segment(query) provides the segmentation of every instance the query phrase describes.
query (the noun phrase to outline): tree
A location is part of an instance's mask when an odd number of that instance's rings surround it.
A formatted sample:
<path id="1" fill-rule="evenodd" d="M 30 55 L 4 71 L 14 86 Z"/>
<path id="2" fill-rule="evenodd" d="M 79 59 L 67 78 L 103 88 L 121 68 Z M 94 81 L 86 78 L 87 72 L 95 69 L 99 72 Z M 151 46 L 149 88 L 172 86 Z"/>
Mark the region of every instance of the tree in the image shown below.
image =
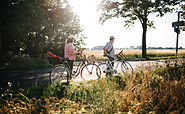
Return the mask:
<path id="1" fill-rule="evenodd" d="M 125 27 L 129 28 L 130 27 L 134 24 L 135 21 L 139 19 L 140 22 L 142 26 L 143 31 L 142 36 L 142 57 L 145 58 L 146 58 L 146 39 L 147 27 L 151 27 L 155 28 L 154 26 L 154 22 L 149 20 L 148 17 L 150 15 L 156 13 L 158 17 L 159 16 L 163 16 L 165 14 L 174 10 L 174 8 L 170 6 L 175 6 L 184 1 L 182 0 L 102 0 L 102 2 L 100 4 L 98 9 L 103 12 L 102 13 L 100 18 L 100 22 L 103 24 L 107 19 L 110 19 L 114 17 L 118 17 L 116 18 L 122 17 L 127 19 L 125 22 Z"/>
<path id="2" fill-rule="evenodd" d="M 1 18 L 2 24 L 1 28 L 2 32 L 2 49 L 1 56 L 5 57 L 6 59 L 6 56 L 12 56 L 24 51 L 24 50 L 27 46 L 26 43 L 29 36 L 29 33 L 33 32 L 37 31 L 36 32 L 40 30 L 42 26 L 47 24 L 46 21 L 46 20 L 43 7 L 45 3 L 46 2 L 40 2 L 36 0 L 31 1 L 19 0 L 2 0 L 1 3 L 3 4 L 1 8 Z M 8 53 L 12 53 L 11 55 Z"/>
<path id="3" fill-rule="evenodd" d="M 18 54 L 25 54 L 30 56 L 34 58 L 38 57 L 42 55 L 47 51 L 52 51 L 61 57 L 63 54 L 63 49 L 67 36 L 70 35 L 77 36 L 76 47 L 80 47 L 80 45 L 84 43 L 83 40 L 85 37 L 80 33 L 84 30 L 81 27 L 78 17 L 71 9 L 70 5 L 68 4 L 66 0 L 2 0 L 0 4 L 3 4 L 1 8 L 1 35 L 2 35 L 0 43 L 1 44 L 0 49 L 1 49 L 0 54 L 0 62 L 1 64 L 7 60 L 7 57 L 12 57 Z"/>
<path id="4" fill-rule="evenodd" d="M 45 51 L 51 51 L 54 53 L 58 54 L 59 56 L 63 56 L 64 52 L 63 53 L 64 49 L 65 41 L 67 37 L 67 36 L 71 35 L 75 36 L 76 40 L 75 46 L 78 47 L 80 47 L 81 44 L 85 44 L 84 43 L 83 39 L 86 38 L 80 33 L 84 30 L 81 27 L 80 22 L 77 15 L 76 14 L 72 12 L 71 7 L 67 4 L 65 4 L 65 7 L 64 4 L 57 4 L 59 5 L 50 6 L 48 7 L 49 11 L 48 10 L 47 14 L 49 25 L 50 26 L 43 29 L 45 30 L 43 30 L 45 34 L 43 34 L 47 37 L 48 37 L 46 41 L 47 42 L 47 46 L 45 49 Z"/>
<path id="5" fill-rule="evenodd" d="M 184 22 L 185 20 L 185 4 L 182 4 L 181 7 L 181 11 L 183 12 L 181 16 L 181 18 Z M 185 26 L 184 27 L 183 25 L 182 30 L 185 31 Z"/>

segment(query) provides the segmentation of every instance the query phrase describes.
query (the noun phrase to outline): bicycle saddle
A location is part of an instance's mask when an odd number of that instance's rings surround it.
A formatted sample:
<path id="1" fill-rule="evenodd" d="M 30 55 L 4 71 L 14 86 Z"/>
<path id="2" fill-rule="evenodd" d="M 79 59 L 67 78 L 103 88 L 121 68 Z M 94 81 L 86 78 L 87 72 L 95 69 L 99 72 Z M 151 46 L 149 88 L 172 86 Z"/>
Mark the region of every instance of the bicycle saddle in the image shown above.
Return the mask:
<path id="1" fill-rule="evenodd" d="M 63 58 L 64 61 L 70 60 L 67 58 Z"/>
<path id="2" fill-rule="evenodd" d="M 105 54 L 102 56 L 107 57 L 109 56 Z"/>

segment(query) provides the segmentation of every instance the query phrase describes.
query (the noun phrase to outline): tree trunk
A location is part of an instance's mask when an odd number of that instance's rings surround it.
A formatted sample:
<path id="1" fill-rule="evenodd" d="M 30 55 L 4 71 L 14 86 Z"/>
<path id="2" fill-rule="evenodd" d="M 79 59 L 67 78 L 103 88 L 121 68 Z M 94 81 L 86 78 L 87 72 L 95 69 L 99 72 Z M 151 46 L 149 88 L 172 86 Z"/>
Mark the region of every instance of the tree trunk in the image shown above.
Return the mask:
<path id="1" fill-rule="evenodd" d="M 1 53 L 2 45 L 1 32 L 0 30 L 0 55 Z M 1 23 L 0 21 L 0 25 L 1 27 Z"/>
<path id="2" fill-rule="evenodd" d="M 0 32 L 0 67 L 3 66 L 2 54 L 2 50 L 1 52 L 2 48 L 2 44 L 1 31 Z M 1 27 L 1 23 L 0 21 L 0 25 Z"/>
<path id="3" fill-rule="evenodd" d="M 144 19 L 142 26 L 143 28 L 142 41 L 142 58 L 146 58 L 147 57 L 146 50 L 146 39 L 147 25 L 147 19 Z"/>

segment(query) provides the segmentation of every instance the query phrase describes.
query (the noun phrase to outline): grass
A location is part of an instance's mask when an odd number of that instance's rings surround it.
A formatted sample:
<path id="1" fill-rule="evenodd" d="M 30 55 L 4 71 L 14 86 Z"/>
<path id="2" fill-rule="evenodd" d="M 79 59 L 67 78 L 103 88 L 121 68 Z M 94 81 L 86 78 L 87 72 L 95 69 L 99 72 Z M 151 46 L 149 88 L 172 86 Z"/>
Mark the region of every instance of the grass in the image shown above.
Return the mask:
<path id="1" fill-rule="evenodd" d="M 127 112 L 136 113 L 185 113 L 185 71 L 185 60 L 180 60 L 177 64 L 173 64 L 169 61 L 166 61 L 167 64 L 164 66 L 150 66 L 144 67 L 136 71 L 132 74 L 124 74 L 115 76 L 111 78 L 102 78 L 98 80 L 86 81 L 76 83 L 76 82 L 67 83 L 51 84 L 42 85 L 36 84 L 29 88 L 20 89 L 14 90 L 11 89 L 11 82 L 7 88 L 1 88 L 0 97 L 0 113 L 80 113 L 84 112 L 91 113 L 129 113 Z"/>

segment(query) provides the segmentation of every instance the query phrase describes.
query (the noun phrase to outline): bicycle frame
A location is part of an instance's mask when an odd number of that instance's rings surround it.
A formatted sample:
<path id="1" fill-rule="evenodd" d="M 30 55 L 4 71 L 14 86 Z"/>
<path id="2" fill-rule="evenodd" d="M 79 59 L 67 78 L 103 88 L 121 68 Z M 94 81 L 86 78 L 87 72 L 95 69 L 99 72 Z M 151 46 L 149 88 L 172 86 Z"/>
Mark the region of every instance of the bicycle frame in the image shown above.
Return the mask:
<path id="1" fill-rule="evenodd" d="M 110 61 L 109 57 L 108 60 L 108 65 L 112 68 L 110 69 L 113 73 L 113 71 L 116 71 L 121 61 L 120 58 L 117 58 L 112 61 Z M 117 61 L 118 59 L 118 63 L 117 63 L 115 68 L 113 68 L 112 63 Z"/>
<path id="2" fill-rule="evenodd" d="M 80 74 L 80 72 L 84 65 L 86 65 L 85 61 L 86 63 L 86 60 L 84 59 L 82 59 L 82 63 L 81 61 L 77 66 L 76 70 L 74 72 L 76 73 L 73 73 L 73 69 L 70 69 L 70 67 L 66 59 L 66 61 L 64 61 L 64 63 L 70 70 L 71 76 L 76 77 Z M 90 72 L 89 70 L 88 72 Z M 81 56 L 82 58 L 82 55 Z"/>
<path id="3" fill-rule="evenodd" d="M 123 61 L 125 60 L 120 57 L 117 58 L 112 61 L 109 61 L 111 60 L 107 57 L 109 56 L 105 56 L 108 58 L 108 65 L 109 65 L 111 69 L 110 68 L 111 72 L 115 72 L 116 71 L 117 73 L 117 69 L 120 63 L 121 62 L 125 62 Z M 113 68 L 112 63 L 115 62 L 117 61 L 118 61 L 118 62 L 115 68 Z M 118 55 L 122 54 L 123 49 L 122 51 L 121 49 L 121 53 L 120 51 Z"/>

